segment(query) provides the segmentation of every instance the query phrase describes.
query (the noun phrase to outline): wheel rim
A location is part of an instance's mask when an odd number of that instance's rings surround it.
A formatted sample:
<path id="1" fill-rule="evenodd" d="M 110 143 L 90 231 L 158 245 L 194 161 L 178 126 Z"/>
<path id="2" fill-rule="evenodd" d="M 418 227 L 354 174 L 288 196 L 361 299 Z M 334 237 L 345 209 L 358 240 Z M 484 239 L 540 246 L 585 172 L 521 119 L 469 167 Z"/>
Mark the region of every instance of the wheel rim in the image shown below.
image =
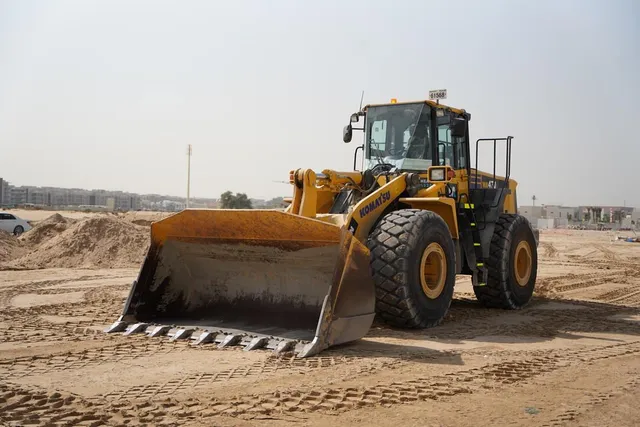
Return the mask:
<path id="1" fill-rule="evenodd" d="M 14 229 L 14 234 L 15 236 L 19 236 L 21 235 L 23 231 L 22 227 L 16 227 L 15 231 Z"/>
<path id="2" fill-rule="evenodd" d="M 431 299 L 436 299 L 442 292 L 445 286 L 447 271 L 446 257 L 443 248 L 437 243 L 433 242 L 427 246 L 422 256 L 420 267 L 420 274 L 422 289 L 426 296 Z"/>
<path id="3" fill-rule="evenodd" d="M 523 287 L 527 285 L 532 271 L 532 260 L 531 249 L 529 243 L 525 241 L 521 241 L 516 247 L 514 261 L 514 268 L 517 284 Z"/>

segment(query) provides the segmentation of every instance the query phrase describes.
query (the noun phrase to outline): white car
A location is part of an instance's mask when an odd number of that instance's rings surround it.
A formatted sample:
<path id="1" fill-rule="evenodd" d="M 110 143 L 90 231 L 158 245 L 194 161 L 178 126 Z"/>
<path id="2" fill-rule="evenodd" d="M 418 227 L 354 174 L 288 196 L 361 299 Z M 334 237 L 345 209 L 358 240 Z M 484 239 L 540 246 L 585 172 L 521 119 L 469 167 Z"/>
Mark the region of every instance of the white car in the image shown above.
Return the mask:
<path id="1" fill-rule="evenodd" d="M 17 236 L 21 235 L 22 233 L 31 229 L 32 227 L 27 221 L 7 212 L 0 212 L 0 230 L 7 231 L 5 232 L 11 233 Z"/>

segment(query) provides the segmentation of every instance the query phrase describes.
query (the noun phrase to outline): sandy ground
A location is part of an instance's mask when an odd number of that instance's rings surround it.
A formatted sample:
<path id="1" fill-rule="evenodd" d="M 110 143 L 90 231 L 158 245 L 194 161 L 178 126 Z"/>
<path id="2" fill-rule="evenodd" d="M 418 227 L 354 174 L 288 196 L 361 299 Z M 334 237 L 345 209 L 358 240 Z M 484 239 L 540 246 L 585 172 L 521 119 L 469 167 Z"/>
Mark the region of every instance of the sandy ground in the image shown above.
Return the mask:
<path id="1" fill-rule="evenodd" d="M 268 351 L 245 352 L 238 348 L 219 350 L 213 345 L 191 346 L 183 342 L 102 332 L 118 315 L 138 268 L 102 269 L 57 268 L 0 271 L 0 425 L 69 425 L 294 426 L 376 425 L 383 426 L 463 426 L 472 425 L 511 426 L 628 426 L 640 424 L 640 398 L 640 244 L 612 242 L 610 233 L 556 230 L 541 232 L 538 292 L 529 307 L 516 312 L 484 309 L 476 302 L 468 280 L 459 279 L 454 302 L 443 325 L 420 332 L 395 330 L 376 324 L 365 338 L 307 359 L 276 358 Z"/>

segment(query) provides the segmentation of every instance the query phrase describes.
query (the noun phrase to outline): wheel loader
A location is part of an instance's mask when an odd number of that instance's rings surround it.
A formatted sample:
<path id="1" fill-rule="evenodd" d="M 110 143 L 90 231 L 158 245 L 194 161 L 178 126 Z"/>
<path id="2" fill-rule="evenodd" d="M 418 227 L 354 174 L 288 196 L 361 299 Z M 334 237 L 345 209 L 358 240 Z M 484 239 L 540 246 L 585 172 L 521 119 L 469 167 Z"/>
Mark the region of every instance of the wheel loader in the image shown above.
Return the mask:
<path id="1" fill-rule="evenodd" d="M 354 171 L 295 169 L 288 174 L 292 190 L 285 209 L 187 209 L 151 224 L 150 246 L 120 316 L 105 332 L 165 337 L 172 341 L 187 340 L 193 345 L 242 346 L 245 351 L 263 349 L 305 357 L 313 356 L 330 347 L 358 340 L 367 334 L 376 316 L 391 327 L 419 330 L 441 324 L 451 304 L 457 275 L 469 275 L 479 303 L 489 308 L 518 309 L 530 302 L 536 281 L 538 236 L 526 218 L 517 214 L 516 181 L 510 178 L 512 137 L 478 139 L 472 148 L 469 138 L 469 112 L 432 101 L 392 102 L 365 106 L 352 115 L 343 132 L 343 142 L 351 142 L 354 130 L 362 131 L 365 140 L 354 152 Z M 491 172 L 478 170 L 479 146 L 493 149 Z M 505 150 L 504 174 L 496 175 L 497 148 L 500 144 Z M 362 159 L 361 171 L 356 168 L 358 151 Z"/>

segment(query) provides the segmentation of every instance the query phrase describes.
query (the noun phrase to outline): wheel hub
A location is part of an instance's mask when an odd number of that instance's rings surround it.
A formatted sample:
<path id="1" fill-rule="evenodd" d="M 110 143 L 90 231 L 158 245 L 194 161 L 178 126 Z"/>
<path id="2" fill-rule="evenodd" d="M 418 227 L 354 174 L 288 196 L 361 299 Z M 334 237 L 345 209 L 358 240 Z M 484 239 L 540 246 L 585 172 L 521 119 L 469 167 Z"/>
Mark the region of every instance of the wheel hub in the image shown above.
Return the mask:
<path id="1" fill-rule="evenodd" d="M 443 248 L 437 243 L 433 242 L 427 246 L 423 253 L 420 266 L 420 272 L 421 284 L 423 291 L 428 298 L 435 299 L 441 294 L 445 286 L 447 271 L 446 257 Z"/>
<path id="2" fill-rule="evenodd" d="M 532 260 L 531 247 L 527 241 L 520 241 L 516 248 L 514 259 L 514 268 L 516 280 L 519 286 L 526 286 L 530 278 L 532 271 Z"/>

